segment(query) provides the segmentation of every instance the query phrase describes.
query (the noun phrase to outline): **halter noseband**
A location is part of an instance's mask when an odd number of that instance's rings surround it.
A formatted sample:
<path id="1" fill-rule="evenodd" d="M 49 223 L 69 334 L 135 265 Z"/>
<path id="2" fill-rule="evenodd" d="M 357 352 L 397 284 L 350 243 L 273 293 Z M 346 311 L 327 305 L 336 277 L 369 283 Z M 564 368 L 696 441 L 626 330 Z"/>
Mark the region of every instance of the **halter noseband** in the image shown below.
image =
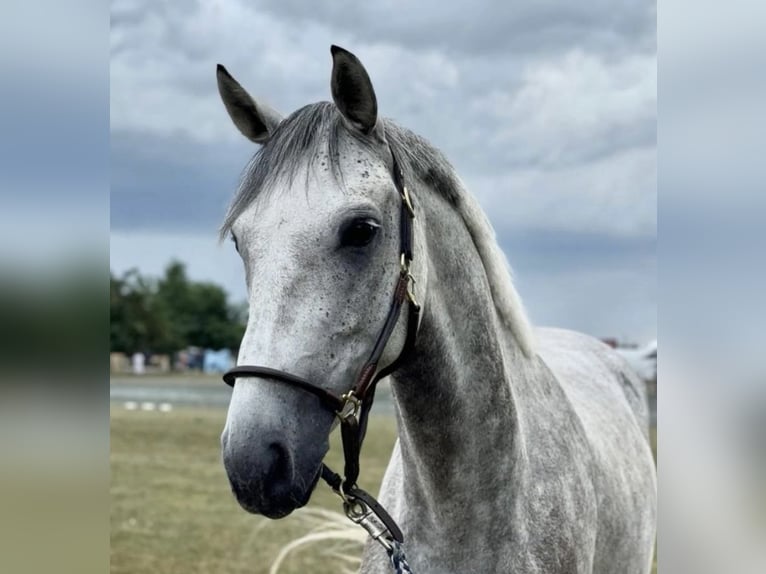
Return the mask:
<path id="1" fill-rule="evenodd" d="M 414 279 L 409 271 L 412 258 L 414 208 L 395 155 L 390 149 L 393 160 L 393 181 L 401 199 L 400 222 L 400 270 L 392 301 L 385 323 L 367 360 L 361 369 L 351 390 L 339 397 L 333 393 L 303 378 L 287 372 L 263 366 L 237 366 L 222 375 L 224 382 L 233 387 L 237 377 L 260 377 L 291 385 L 318 397 L 323 405 L 334 412 L 340 421 L 344 458 L 344 476 L 342 477 L 323 464 L 321 476 L 343 500 L 345 512 L 350 519 L 363 527 L 390 552 L 394 541 L 400 544 L 404 541 L 401 531 L 393 520 L 374 498 L 356 485 L 359 473 L 359 455 L 366 431 L 368 416 L 373 403 L 376 386 L 379 380 L 396 370 L 404 359 L 414 348 L 419 323 L 420 309 L 412 290 Z M 378 369 L 380 359 L 398 321 L 405 301 L 409 303 L 406 340 L 399 357 L 389 365 Z M 382 524 L 383 529 L 371 519 L 374 514 Z"/>

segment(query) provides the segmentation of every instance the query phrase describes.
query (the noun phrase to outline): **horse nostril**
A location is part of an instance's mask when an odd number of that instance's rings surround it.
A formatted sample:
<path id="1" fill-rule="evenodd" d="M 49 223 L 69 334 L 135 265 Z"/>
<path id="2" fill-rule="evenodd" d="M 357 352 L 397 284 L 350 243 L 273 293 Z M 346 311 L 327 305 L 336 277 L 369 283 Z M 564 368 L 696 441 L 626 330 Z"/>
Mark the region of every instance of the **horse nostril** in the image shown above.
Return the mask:
<path id="1" fill-rule="evenodd" d="M 280 442 L 271 442 L 266 449 L 268 462 L 266 466 L 267 481 L 274 483 L 289 482 L 292 472 L 292 467 L 290 455 L 286 448 Z"/>

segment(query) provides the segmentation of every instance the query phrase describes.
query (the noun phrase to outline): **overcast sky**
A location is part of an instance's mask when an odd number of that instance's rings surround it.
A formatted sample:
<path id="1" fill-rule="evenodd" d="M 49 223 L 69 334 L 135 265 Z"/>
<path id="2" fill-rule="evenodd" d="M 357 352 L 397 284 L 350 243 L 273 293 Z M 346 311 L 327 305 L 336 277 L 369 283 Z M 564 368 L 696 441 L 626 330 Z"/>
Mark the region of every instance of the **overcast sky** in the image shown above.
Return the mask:
<path id="1" fill-rule="evenodd" d="M 237 301 L 245 298 L 244 272 L 231 244 L 218 245 L 216 233 L 244 165 L 256 148 L 233 127 L 217 95 L 215 65 L 222 62 L 251 93 L 286 114 L 310 102 L 329 99 L 330 44 L 339 44 L 359 56 L 373 79 L 381 113 L 416 131 L 444 151 L 490 216 L 533 322 L 643 342 L 656 336 L 656 8 L 653 2 L 590 0 L 562 3 L 550 0 L 449 2 L 399 2 L 215 0 L 167 3 L 144 0 L 112 1 L 111 62 L 111 268 L 117 274 L 133 266 L 155 275 L 174 257 L 186 262 L 192 277 L 220 282 Z"/>

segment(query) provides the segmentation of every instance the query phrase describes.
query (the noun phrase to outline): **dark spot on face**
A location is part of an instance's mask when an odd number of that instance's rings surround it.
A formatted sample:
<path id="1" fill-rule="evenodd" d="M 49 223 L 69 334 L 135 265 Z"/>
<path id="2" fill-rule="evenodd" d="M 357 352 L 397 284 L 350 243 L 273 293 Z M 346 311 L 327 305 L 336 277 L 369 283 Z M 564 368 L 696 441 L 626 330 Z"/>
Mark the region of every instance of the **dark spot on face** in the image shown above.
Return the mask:
<path id="1" fill-rule="evenodd" d="M 363 179 L 364 178 L 368 178 L 369 177 L 369 173 L 366 169 L 362 174 Z"/>

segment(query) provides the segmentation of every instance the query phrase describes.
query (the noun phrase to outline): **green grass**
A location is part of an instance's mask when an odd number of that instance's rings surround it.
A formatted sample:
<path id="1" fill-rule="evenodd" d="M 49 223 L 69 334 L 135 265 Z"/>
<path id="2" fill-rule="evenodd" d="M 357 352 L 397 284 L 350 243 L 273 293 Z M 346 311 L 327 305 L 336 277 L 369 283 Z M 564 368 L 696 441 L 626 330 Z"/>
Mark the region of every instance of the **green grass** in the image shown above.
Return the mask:
<path id="1" fill-rule="evenodd" d="M 220 458 L 219 437 L 225 418 L 225 410 L 177 410 L 169 413 L 125 411 L 118 408 L 111 412 L 111 574 L 146 572 L 157 574 L 174 573 L 266 573 L 283 544 L 307 532 L 306 525 L 293 516 L 276 522 L 248 514 L 239 507 L 230 491 Z M 362 486 L 376 492 L 389 458 L 395 438 L 395 422 L 388 417 L 372 417 L 364 449 Z M 331 563 L 319 564 L 314 550 L 294 553 L 283 566 L 283 573 L 315 572 L 319 574 L 337 572 Z M 321 482 L 309 505 L 341 511 L 340 500 Z M 343 468 L 341 451 L 334 435 L 335 442 L 327 462 L 335 469 Z"/>
<path id="2" fill-rule="evenodd" d="M 223 409 L 198 410 L 180 409 L 167 413 L 126 411 L 116 407 L 111 414 L 111 573 L 191 574 L 196 573 L 266 573 L 282 545 L 308 532 L 306 524 L 294 516 L 275 521 L 248 514 L 240 509 L 230 491 L 220 458 L 219 437 L 226 416 Z M 392 418 L 372 416 L 363 454 L 361 487 L 376 493 L 395 439 L 395 424 Z M 337 564 L 328 559 L 317 559 L 318 546 L 291 554 L 281 572 L 326 574 L 337 573 Z M 312 498 L 310 506 L 340 511 L 339 499 L 321 482 Z M 328 463 L 335 469 L 342 469 L 342 456 L 336 432 Z"/>

